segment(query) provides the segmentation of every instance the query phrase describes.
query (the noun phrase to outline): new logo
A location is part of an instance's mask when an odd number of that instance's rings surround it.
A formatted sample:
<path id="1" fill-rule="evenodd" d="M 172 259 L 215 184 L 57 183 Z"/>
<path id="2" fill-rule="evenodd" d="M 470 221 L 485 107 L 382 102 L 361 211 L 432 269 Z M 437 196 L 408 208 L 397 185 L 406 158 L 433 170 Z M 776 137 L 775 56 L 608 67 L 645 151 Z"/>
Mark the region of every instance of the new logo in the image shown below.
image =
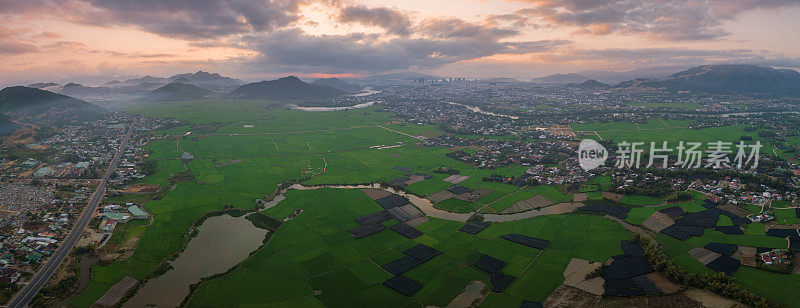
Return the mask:
<path id="1" fill-rule="evenodd" d="M 603 165 L 608 157 L 608 152 L 605 147 L 594 140 L 590 139 L 585 139 L 581 141 L 578 150 L 578 159 L 580 167 L 586 171 L 591 170 Z"/>

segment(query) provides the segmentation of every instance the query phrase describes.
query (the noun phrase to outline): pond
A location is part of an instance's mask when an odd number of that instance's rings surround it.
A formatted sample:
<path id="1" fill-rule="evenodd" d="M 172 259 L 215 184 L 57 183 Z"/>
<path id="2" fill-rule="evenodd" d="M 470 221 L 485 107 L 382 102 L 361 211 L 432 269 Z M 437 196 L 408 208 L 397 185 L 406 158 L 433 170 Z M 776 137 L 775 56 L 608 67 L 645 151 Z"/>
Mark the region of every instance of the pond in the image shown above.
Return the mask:
<path id="1" fill-rule="evenodd" d="M 250 253 L 260 247 L 268 231 L 257 228 L 243 216 L 239 217 L 234 217 L 227 215 L 210 217 L 198 227 L 198 235 L 191 240 L 186 248 L 177 259 L 169 262 L 173 269 L 158 277 L 147 282 L 131 299 L 124 303 L 123 307 L 143 307 L 147 305 L 156 305 L 160 307 L 177 307 L 189 293 L 191 284 L 199 282 L 201 278 L 224 272 L 247 258 Z"/>

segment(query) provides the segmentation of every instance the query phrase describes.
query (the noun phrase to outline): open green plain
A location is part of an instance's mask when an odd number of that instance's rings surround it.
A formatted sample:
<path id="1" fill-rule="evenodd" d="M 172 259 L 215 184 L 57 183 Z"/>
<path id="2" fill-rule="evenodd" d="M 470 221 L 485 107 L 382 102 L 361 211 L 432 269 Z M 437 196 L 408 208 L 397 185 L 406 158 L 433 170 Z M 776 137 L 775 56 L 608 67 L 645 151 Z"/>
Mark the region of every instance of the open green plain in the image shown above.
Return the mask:
<path id="1" fill-rule="evenodd" d="M 522 300 L 542 301 L 563 282 L 563 272 L 571 257 L 602 261 L 620 252 L 619 241 L 631 237 L 622 227 L 600 216 L 574 214 L 542 217 L 510 223 L 494 224 L 476 236 L 457 231 L 463 224 L 434 219 L 417 227 L 426 234 L 412 241 L 388 230 L 366 238 L 354 239 L 345 231 L 358 226 L 352 219 L 381 209 L 378 205 L 358 190 L 336 189 L 322 189 L 312 191 L 289 191 L 286 200 L 264 213 L 281 220 L 299 208 L 305 209 L 300 215 L 281 226 L 268 243 L 235 270 L 221 278 L 201 285 L 189 303 L 190 307 L 229 305 L 237 306 L 278 305 L 329 306 L 338 307 L 371 306 L 389 307 L 445 305 L 473 280 L 488 281 L 489 275 L 471 266 L 483 252 L 506 261 L 504 273 L 520 277 L 500 296 L 519 305 Z M 402 256 L 402 251 L 422 242 L 444 253 L 404 274 L 425 286 L 410 299 L 383 286 L 381 282 L 391 276 L 378 267 Z M 498 237 L 512 232 L 552 240 L 551 245 L 543 251 L 509 242 Z"/>
<path id="2" fill-rule="evenodd" d="M 473 203 L 436 205 L 470 212 L 485 205 L 499 212 L 516 202 L 540 194 L 557 204 L 573 198 L 556 187 L 540 186 L 521 188 L 507 184 L 483 182 L 482 177 L 498 173 L 514 177 L 526 169 L 520 165 L 491 170 L 478 169 L 447 157 L 449 149 L 419 147 L 419 140 L 387 129 L 414 135 L 442 133 L 436 127 L 392 123 L 392 114 L 382 111 L 380 106 L 345 111 L 315 112 L 288 110 L 273 103 L 256 100 L 206 100 L 134 106 L 127 111 L 156 117 L 173 117 L 183 119 L 187 124 L 155 133 L 170 138 L 150 142 L 151 158 L 158 160 L 157 172 L 143 180 L 146 184 L 171 185 L 160 198 L 148 201 L 143 207 L 155 216 L 152 225 L 123 228 L 114 238 L 118 243 L 142 234 L 133 256 L 104 266 L 94 265 L 91 283 L 70 304 L 86 308 L 126 275 L 144 281 L 165 261 L 183 248 L 192 223 L 208 213 L 228 208 L 251 209 L 286 180 L 303 180 L 304 184 L 357 184 L 391 180 L 407 174 L 393 167 L 407 167 L 434 177 L 408 186 L 405 190 L 424 197 L 453 185 L 443 181 L 448 175 L 430 172 L 445 165 L 471 177 L 458 185 L 493 190 Z M 503 272 L 519 278 L 502 294 L 489 294 L 482 306 L 518 306 L 522 300 L 542 301 L 563 282 L 563 270 L 572 257 L 602 262 L 621 252 L 618 241 L 631 238 L 629 233 L 615 222 L 597 215 L 569 214 L 540 217 L 492 225 L 476 237 L 459 231 L 460 223 L 434 219 L 417 227 L 426 234 L 411 241 L 389 230 L 357 240 L 345 231 L 358 226 L 352 219 L 381 209 L 359 190 L 321 189 L 308 191 L 289 191 L 286 199 L 263 213 L 280 220 L 302 207 L 303 213 L 283 224 L 268 241 L 237 268 L 216 279 L 200 284 L 187 306 L 445 306 L 473 280 L 488 281 L 489 276 L 471 266 L 482 252 L 509 262 Z M 403 250 L 421 242 L 442 251 L 442 255 L 404 274 L 425 286 L 410 299 L 380 285 L 390 275 L 378 267 L 397 258 Z M 708 232 L 703 237 L 684 243 L 657 236 L 680 265 L 692 271 L 703 271 L 685 251 L 706 242 L 740 242 L 740 238 Z M 769 291 L 747 279 L 756 276 L 772 282 L 797 283 L 776 274 L 742 268 L 735 278 L 746 287 L 772 300 L 798 303 L 784 292 Z M 544 252 L 498 238 L 512 232 L 553 241 Z M 742 236 L 741 242 L 779 247 L 775 238 L 765 237 L 763 225 Z M 661 207 L 634 207 L 627 221 L 637 224 Z M 591 179 L 591 198 L 599 198 L 600 190 L 609 189 L 609 177 Z M 658 200 L 633 195 L 627 201 L 632 205 L 660 204 Z M 170 177 L 188 169 L 197 180 L 174 182 Z M 702 211 L 701 201 L 695 200 L 679 204 L 689 211 Z M 670 129 L 670 139 L 699 131 Z M 198 159 L 183 161 L 179 159 L 185 150 Z M 402 145 L 383 149 L 373 147 Z M 659 124 L 650 120 L 646 126 Z"/>

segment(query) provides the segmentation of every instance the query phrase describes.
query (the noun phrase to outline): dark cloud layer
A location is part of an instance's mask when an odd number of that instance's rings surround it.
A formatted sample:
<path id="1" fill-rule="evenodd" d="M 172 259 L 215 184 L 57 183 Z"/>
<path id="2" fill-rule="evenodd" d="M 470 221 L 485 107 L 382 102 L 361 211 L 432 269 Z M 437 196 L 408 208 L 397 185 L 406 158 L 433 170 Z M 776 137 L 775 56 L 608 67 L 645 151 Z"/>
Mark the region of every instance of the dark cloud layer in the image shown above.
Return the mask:
<path id="1" fill-rule="evenodd" d="M 726 60 L 800 66 L 797 59 L 775 54 L 745 50 L 696 50 L 673 48 L 651 49 L 572 49 L 571 42 L 564 40 L 521 41 L 520 36 L 527 27 L 568 27 L 578 34 L 599 35 L 618 33 L 674 42 L 721 39 L 729 34 L 722 26 L 726 21 L 734 20 L 744 12 L 756 9 L 775 9 L 799 6 L 800 0 L 510 0 L 529 3 L 529 7 L 512 13 L 484 15 L 485 19 L 477 22 L 451 17 L 421 19 L 412 13 L 391 8 L 368 6 L 335 0 L 27 0 L 0 0 L 0 18 L 57 18 L 77 23 L 101 26 L 129 26 L 162 36 L 187 40 L 193 48 L 230 47 L 251 50 L 259 54 L 254 63 L 247 63 L 249 69 L 278 68 L 291 71 L 366 72 L 407 69 L 428 69 L 503 54 L 537 54 L 538 58 L 554 61 L 606 61 L 610 63 L 663 64 L 668 61 L 683 63 L 699 63 Z M 58 33 L 19 35 L 0 24 L 0 56 L 64 50 L 113 54 L 109 51 L 98 51 L 77 42 L 57 41 Z M 385 33 L 376 34 L 356 33 L 345 35 L 312 35 L 298 28 L 302 24 L 315 23 L 300 16 L 301 5 L 315 3 L 327 6 L 333 19 L 341 23 L 355 23 L 384 29 Z M 173 57 L 166 54 L 118 54 L 127 57 L 156 59 Z"/>
<path id="2" fill-rule="evenodd" d="M 760 9 L 773 9 L 800 5 L 800 1 L 794 0 L 593 0 L 518 0 L 531 3 L 533 7 L 516 12 L 518 17 L 538 18 L 551 25 L 573 26 L 579 28 L 575 33 L 604 35 L 615 32 L 642 35 L 655 38 L 676 41 L 717 39 L 730 34 L 720 27 L 724 21 L 733 20 L 744 12 Z"/>
<path id="3" fill-rule="evenodd" d="M 89 0 L 92 6 L 105 12 L 105 19 L 99 22 L 106 23 L 124 23 L 138 26 L 145 30 L 167 36 L 190 38 L 213 38 L 226 35 L 242 33 L 269 31 L 285 26 L 297 20 L 298 0 L 263 0 L 259 1 L 237 0 L 172 0 L 168 1 L 154 0 Z"/>
<path id="4" fill-rule="evenodd" d="M 0 0 L 0 14 L 49 14 L 75 22 L 100 26 L 129 25 L 164 36 L 182 38 L 191 40 L 216 38 L 227 35 L 269 31 L 297 22 L 299 5 L 303 0 L 143 0 L 29 0 L 24 1 L 8 0 Z"/>
<path id="5" fill-rule="evenodd" d="M 402 35 L 406 35 L 410 34 L 412 23 L 410 17 L 406 14 L 397 10 L 381 7 L 375 8 L 371 8 L 361 5 L 348 6 L 340 10 L 337 20 L 343 23 L 350 23 L 355 22 L 370 26 L 377 26 L 385 29 L 388 33 Z"/>
<path id="6" fill-rule="evenodd" d="M 474 59 L 499 54 L 519 54 L 549 51 L 559 46 L 568 45 L 570 41 L 549 40 L 530 42 L 502 42 L 495 40 L 486 40 L 480 36 L 465 36 L 446 39 L 401 37 L 388 40 L 380 40 L 378 36 L 364 34 L 311 36 L 298 29 L 289 29 L 275 32 L 265 37 L 256 35 L 247 39 L 263 55 L 259 60 L 262 65 L 272 65 L 276 64 L 301 67 L 335 67 L 340 69 L 373 72 L 397 69 L 417 68 L 426 69 L 460 61 Z"/>

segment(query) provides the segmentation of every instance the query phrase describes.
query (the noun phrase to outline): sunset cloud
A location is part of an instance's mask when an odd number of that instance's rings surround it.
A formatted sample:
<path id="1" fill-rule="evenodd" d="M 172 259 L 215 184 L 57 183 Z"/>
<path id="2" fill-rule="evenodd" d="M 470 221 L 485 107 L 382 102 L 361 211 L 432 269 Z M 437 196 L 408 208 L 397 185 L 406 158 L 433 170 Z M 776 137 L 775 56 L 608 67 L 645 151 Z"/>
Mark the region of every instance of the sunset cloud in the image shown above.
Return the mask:
<path id="1" fill-rule="evenodd" d="M 351 23 L 355 22 L 370 26 L 377 26 L 385 29 L 388 33 L 402 35 L 406 35 L 410 34 L 412 23 L 410 17 L 406 14 L 397 10 L 383 7 L 371 8 L 361 5 L 356 5 L 352 6 L 348 6 L 342 9 L 339 14 L 337 20 L 343 23 Z"/>
<path id="2" fill-rule="evenodd" d="M 734 20 L 744 12 L 760 9 L 774 9 L 800 6 L 800 1 L 792 0 L 768 0 L 764 1 L 748 0 L 675 0 L 671 1 L 651 0 L 518 0 L 532 4 L 530 8 L 518 10 L 515 14 L 520 18 L 537 18 L 553 26 L 567 26 L 579 28 L 573 33 L 584 34 L 603 35 L 618 32 L 674 41 L 719 39 L 731 33 L 720 26 L 727 21 Z"/>
<path id="3" fill-rule="evenodd" d="M 411 0 L 395 3 L 391 8 L 371 1 L 309 0 L 142 0 L 36 0 L 22 1 L 0 0 L 0 17 L 6 21 L 0 28 L 0 53 L 10 65 L 0 68 L 0 74 L 24 75 L 33 69 L 31 62 L 46 67 L 48 63 L 66 63 L 83 71 L 120 69 L 130 73 L 145 70 L 179 70 L 191 65 L 200 65 L 196 69 L 220 69 L 231 74 L 279 74 L 283 72 L 304 72 L 310 74 L 366 74 L 406 70 L 435 71 L 480 67 L 480 72 L 510 72 L 501 65 L 513 63 L 513 71 L 541 74 L 546 71 L 578 71 L 585 65 L 613 68 L 634 68 L 726 62 L 751 63 L 789 67 L 800 67 L 800 38 L 783 36 L 781 44 L 763 48 L 758 42 L 772 32 L 747 33 L 742 30 L 768 23 L 737 24 L 744 18 L 759 18 L 795 29 L 800 28 L 800 20 L 784 17 L 777 22 L 758 13 L 768 11 L 774 15 L 800 13 L 800 0 L 501 0 L 416 2 Z M 452 11 L 433 10 L 435 6 L 450 7 Z M 116 31 L 124 31 L 127 35 L 112 35 Z M 103 35 L 102 40 L 91 35 Z"/>

